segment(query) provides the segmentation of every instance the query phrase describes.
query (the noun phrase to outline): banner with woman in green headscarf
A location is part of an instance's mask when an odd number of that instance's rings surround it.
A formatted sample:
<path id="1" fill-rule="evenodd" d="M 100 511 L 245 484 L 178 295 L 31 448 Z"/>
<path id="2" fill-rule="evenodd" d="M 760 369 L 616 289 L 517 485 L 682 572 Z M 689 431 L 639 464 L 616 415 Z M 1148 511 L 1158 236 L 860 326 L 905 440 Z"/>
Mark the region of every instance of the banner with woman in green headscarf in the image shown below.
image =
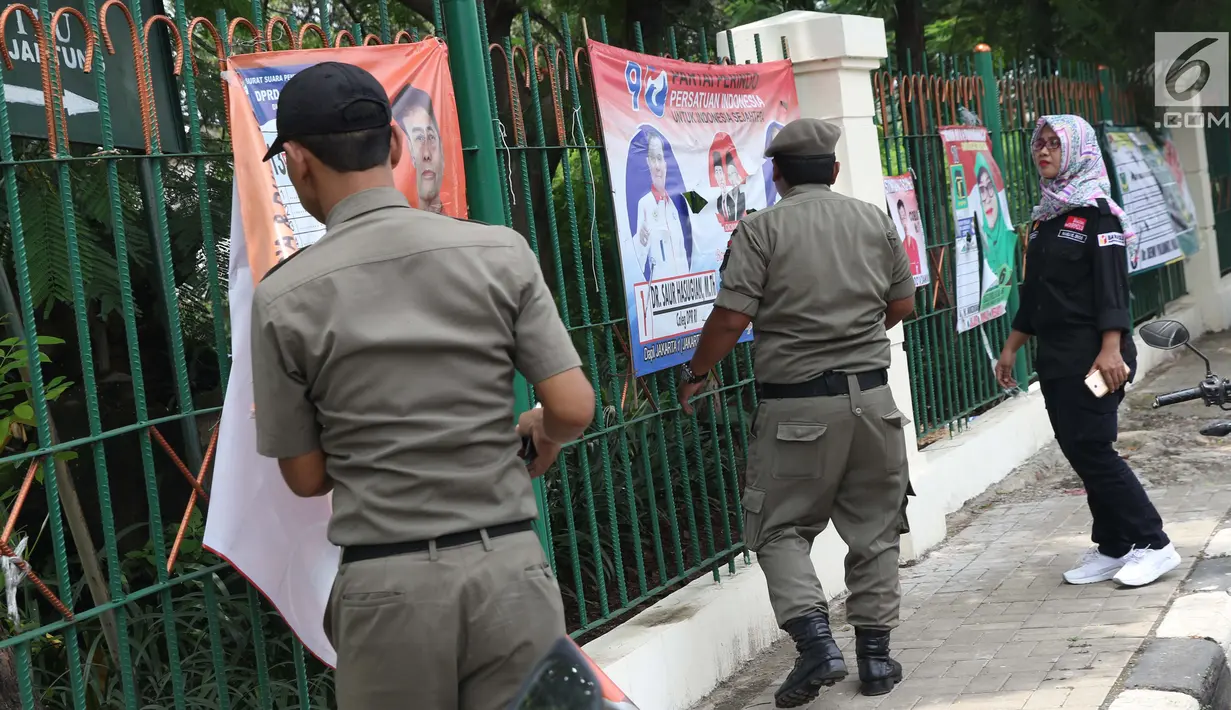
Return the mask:
<path id="1" fill-rule="evenodd" d="M 949 168 L 949 180 L 957 229 L 955 268 L 956 272 L 957 330 L 962 333 L 1005 314 L 1015 272 L 1018 237 L 1011 223 L 1002 175 L 992 155 L 987 128 L 971 126 L 951 126 L 940 129 Z"/>

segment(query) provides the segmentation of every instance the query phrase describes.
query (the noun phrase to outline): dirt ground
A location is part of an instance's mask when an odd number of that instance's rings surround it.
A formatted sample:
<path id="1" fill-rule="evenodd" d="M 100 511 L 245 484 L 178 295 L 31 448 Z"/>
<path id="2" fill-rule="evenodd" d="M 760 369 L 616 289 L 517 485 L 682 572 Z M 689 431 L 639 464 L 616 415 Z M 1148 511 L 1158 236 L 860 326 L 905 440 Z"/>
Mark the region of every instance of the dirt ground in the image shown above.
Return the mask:
<path id="1" fill-rule="evenodd" d="M 1197 385 L 1205 375 L 1205 364 L 1192 351 L 1178 351 L 1175 358 L 1132 386 L 1120 411 L 1120 438 L 1117 448 L 1134 469 L 1147 489 L 1194 483 L 1225 486 L 1230 478 L 1228 464 L 1231 460 L 1231 437 L 1220 439 L 1202 436 L 1198 430 L 1207 423 L 1222 418 L 1231 419 L 1231 413 L 1205 407 L 1200 401 L 1154 410 L 1151 405 L 1156 395 Z M 1021 503 L 1068 495 L 1084 495 L 1082 484 L 1053 442 L 1012 472 L 1007 478 L 948 517 L 949 535 L 959 532 L 987 510 L 1002 504 Z M 749 701 L 785 676 L 794 661 L 794 646 L 784 639 L 748 664 L 697 706 L 694 710 L 743 710 Z M 1231 331 L 1208 335 L 1195 344 L 1210 360 L 1213 371 L 1231 378 Z M 836 601 L 831 608 L 835 630 L 845 627 L 844 605 Z"/>

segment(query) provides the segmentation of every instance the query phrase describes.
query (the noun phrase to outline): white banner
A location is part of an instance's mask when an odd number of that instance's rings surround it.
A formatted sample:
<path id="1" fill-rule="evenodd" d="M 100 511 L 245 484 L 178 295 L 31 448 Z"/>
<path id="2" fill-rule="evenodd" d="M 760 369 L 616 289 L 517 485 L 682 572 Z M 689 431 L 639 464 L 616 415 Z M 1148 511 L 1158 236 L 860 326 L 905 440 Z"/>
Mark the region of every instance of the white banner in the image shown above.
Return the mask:
<path id="1" fill-rule="evenodd" d="M 327 527 L 332 513 L 331 496 L 307 499 L 294 495 L 283 481 L 276 461 L 257 454 L 250 344 L 251 307 L 254 285 L 246 249 L 237 189 L 233 189 L 230 249 L 229 300 L 232 336 L 232 366 L 223 408 L 203 546 L 231 564 L 271 602 L 309 652 L 331 667 L 336 666 L 336 652 L 324 634 L 323 617 L 339 561 L 340 550 L 327 540 Z"/>

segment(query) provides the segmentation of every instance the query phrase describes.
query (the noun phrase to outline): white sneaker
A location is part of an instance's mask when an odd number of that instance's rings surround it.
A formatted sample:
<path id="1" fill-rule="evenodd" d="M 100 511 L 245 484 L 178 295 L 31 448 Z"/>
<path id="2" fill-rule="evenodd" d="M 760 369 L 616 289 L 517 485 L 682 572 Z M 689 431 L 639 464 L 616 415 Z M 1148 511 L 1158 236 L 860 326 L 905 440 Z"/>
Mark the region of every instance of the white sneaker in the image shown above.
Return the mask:
<path id="1" fill-rule="evenodd" d="M 1121 558 L 1115 558 L 1107 556 L 1101 553 L 1096 545 L 1087 550 L 1079 560 L 1076 567 L 1064 573 L 1064 579 L 1068 584 L 1079 585 L 1101 582 L 1113 579 L 1126 563 L 1128 556 Z"/>
<path id="2" fill-rule="evenodd" d="M 1137 587 L 1150 584 L 1180 565 L 1182 559 L 1171 543 L 1159 550 L 1146 549 L 1134 549 L 1125 557 L 1123 566 L 1114 577 L 1115 582 L 1124 586 Z"/>

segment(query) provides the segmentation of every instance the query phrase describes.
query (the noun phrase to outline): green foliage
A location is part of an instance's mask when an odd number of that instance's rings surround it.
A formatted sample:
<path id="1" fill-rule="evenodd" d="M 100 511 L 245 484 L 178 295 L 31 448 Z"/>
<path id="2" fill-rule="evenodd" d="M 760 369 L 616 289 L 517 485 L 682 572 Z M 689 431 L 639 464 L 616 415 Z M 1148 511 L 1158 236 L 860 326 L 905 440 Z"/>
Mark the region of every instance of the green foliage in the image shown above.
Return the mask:
<path id="1" fill-rule="evenodd" d="M 18 338 L 11 338 L 0 341 L 0 455 L 8 456 L 24 450 L 29 452 L 37 447 L 26 430 L 37 428 L 32 387 L 25 375 L 29 367 L 29 352 L 27 344 Z M 0 463 L 0 504 L 15 496 L 29 461 Z M 48 404 L 57 400 L 74 384 L 61 376 L 57 376 L 45 383 L 43 397 Z M 49 336 L 38 336 L 37 342 L 38 363 L 51 363 L 50 357 L 41 350 L 43 346 L 64 344 L 63 340 Z M 56 453 L 56 460 L 69 461 L 78 457 L 75 452 L 67 451 Z M 43 466 L 36 471 L 36 480 L 41 483 Z"/>
<path id="2" fill-rule="evenodd" d="M 721 5 L 723 14 L 729 21 L 730 26 L 739 26 L 777 15 L 784 12 L 799 10 L 817 10 L 822 3 L 815 0 L 731 0 Z"/>
<path id="3" fill-rule="evenodd" d="M 63 184 L 59 171 L 66 170 L 70 184 L 85 297 L 104 315 L 120 308 L 120 283 L 112 237 L 112 206 L 106 180 L 100 167 L 74 162 L 59 168 L 46 164 L 26 164 L 17 171 L 18 190 L 21 196 L 22 237 L 25 245 L 34 303 L 47 315 L 57 303 L 72 304 L 72 290 L 65 225 Z M 130 258 L 138 268 L 147 265 L 150 251 L 148 237 L 143 227 L 141 199 L 133 181 L 121 179 L 118 201 L 128 239 Z M 11 262 L 13 258 L 12 225 L 8 204 L 4 204 L 3 225 L 0 229 L 0 237 Z"/>

